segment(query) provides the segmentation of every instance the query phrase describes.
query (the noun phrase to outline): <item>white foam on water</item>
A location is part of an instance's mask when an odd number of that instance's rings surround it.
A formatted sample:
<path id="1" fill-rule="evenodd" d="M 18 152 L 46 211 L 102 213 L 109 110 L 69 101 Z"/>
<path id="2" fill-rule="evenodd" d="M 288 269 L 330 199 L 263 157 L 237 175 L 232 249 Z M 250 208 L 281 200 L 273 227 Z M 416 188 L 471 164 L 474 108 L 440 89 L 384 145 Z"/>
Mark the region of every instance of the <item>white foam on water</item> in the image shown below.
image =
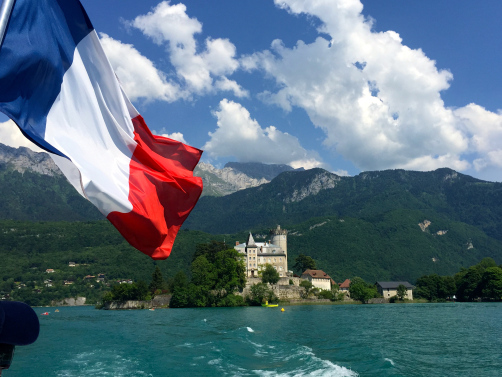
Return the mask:
<path id="1" fill-rule="evenodd" d="M 395 365 L 394 361 L 388 358 L 384 358 L 384 360 L 388 362 L 393 366 L 395 366 Z"/>
<path id="2" fill-rule="evenodd" d="M 248 332 L 254 333 L 254 331 L 251 327 L 247 327 Z"/>
<path id="3" fill-rule="evenodd" d="M 324 360 L 316 356 L 311 348 L 306 346 L 301 346 L 295 350 L 289 355 L 285 357 L 278 355 L 273 359 L 280 361 L 289 361 L 292 365 L 295 361 L 301 361 L 302 366 L 290 371 L 281 372 L 279 371 L 274 371 L 252 370 L 256 375 L 266 377 L 332 377 L 355 377 L 360 376 L 355 372 L 342 366 L 336 364 L 328 360 Z"/>
<path id="4" fill-rule="evenodd" d="M 219 358 L 217 359 L 213 359 L 208 362 L 209 365 L 217 365 L 221 364 L 222 360 L 223 359 Z"/>
<path id="5" fill-rule="evenodd" d="M 92 376 L 104 376 L 123 377 L 132 375 L 137 376 L 153 377 L 152 375 L 137 368 L 140 364 L 138 360 L 125 358 L 110 351 L 102 350 L 98 350 L 90 352 L 84 352 L 77 354 L 72 360 L 67 360 L 65 364 L 68 364 L 67 368 L 56 372 L 58 377 L 71 377 Z"/>
<path id="6" fill-rule="evenodd" d="M 184 343 L 180 345 L 177 345 L 177 347 L 182 347 L 193 348 L 194 344 L 193 346 L 193 343 L 186 342 L 188 343 Z"/>
<path id="7" fill-rule="evenodd" d="M 248 341 L 254 348 L 254 356 L 261 357 L 268 357 L 269 353 L 263 349 L 264 347 L 264 345 L 248 340 Z"/>
<path id="8" fill-rule="evenodd" d="M 315 370 L 310 370 L 300 369 L 294 370 L 289 372 L 279 373 L 275 371 L 270 371 L 252 370 L 257 376 L 268 377 L 355 377 L 359 376 L 357 373 L 344 367 L 335 364 L 328 361 L 323 361 L 323 365 L 319 368 Z"/>

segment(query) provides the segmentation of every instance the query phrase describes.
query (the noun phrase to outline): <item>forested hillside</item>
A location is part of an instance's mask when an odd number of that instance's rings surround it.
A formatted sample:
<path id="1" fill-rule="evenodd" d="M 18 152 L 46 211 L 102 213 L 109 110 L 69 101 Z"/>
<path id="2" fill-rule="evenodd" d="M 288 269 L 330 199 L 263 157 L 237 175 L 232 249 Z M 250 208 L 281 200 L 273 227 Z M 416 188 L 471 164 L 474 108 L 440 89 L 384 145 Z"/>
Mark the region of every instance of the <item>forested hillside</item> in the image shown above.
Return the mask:
<path id="1" fill-rule="evenodd" d="M 400 209 L 418 210 L 426 214 L 437 215 L 449 220 L 463 222 L 477 227 L 489 236 L 502 240 L 502 184 L 482 181 L 456 172 L 449 169 L 441 169 L 431 172 L 417 172 L 398 170 L 362 173 L 355 177 L 340 177 L 321 169 L 313 169 L 303 172 L 284 172 L 268 184 L 245 190 L 223 197 L 203 197 L 185 223 L 186 227 L 214 233 L 230 233 L 258 227 L 271 227 L 278 223 L 286 226 L 299 223 L 314 217 L 327 216 L 341 216 L 357 218 L 370 222 L 377 221 L 388 212 Z"/>
<path id="2" fill-rule="evenodd" d="M 181 231 L 176 240 L 171 256 L 166 261 L 155 261 L 131 247 L 107 220 L 92 222 L 36 222 L 0 221 L 0 297 L 10 293 L 15 298 L 48 304 L 51 300 L 82 295 L 95 300 L 100 298 L 103 291 L 109 289 L 109 285 L 115 284 L 118 280 L 149 281 L 157 264 L 166 278 L 174 276 L 180 269 L 187 272 L 197 244 L 210 242 L 212 240 L 223 240 L 222 236 L 216 236 L 196 231 Z M 84 279 L 89 275 L 97 278 L 99 274 L 105 274 L 105 282 L 97 283 L 95 279 Z M 54 273 L 46 273 L 47 269 L 53 269 Z M 71 281 L 70 285 L 65 285 L 65 281 Z M 74 267 L 70 266 L 70 262 L 76 263 Z M 51 280 L 49 288 L 47 279 Z"/>
<path id="3" fill-rule="evenodd" d="M 432 273 L 449 274 L 477 263 L 484 257 L 492 257 L 498 263 L 502 263 L 502 184 L 482 181 L 447 169 L 425 172 L 394 170 L 362 173 L 354 177 L 340 177 L 321 169 L 283 172 L 269 183 L 221 197 L 202 197 L 187 220 L 175 243 L 171 257 L 165 261 L 154 262 L 128 245 L 118 233 L 93 206 L 80 196 L 61 174 L 41 174 L 29 168 L 37 161 L 46 161 L 39 155 L 23 154 L 23 162 L 14 166 L 15 156 L 10 149 L 4 147 L 0 167 L 0 282 L 5 290 L 14 288 L 16 282 L 30 282 L 34 287 L 46 278 L 45 269 L 51 268 L 57 271 L 50 275 L 60 282 L 71 278 L 82 283 L 85 276 L 103 273 L 111 280 L 117 279 L 148 280 L 156 262 L 168 279 L 180 270 L 188 271 L 195 245 L 213 240 L 226 241 L 229 246 L 245 241 L 247 232 L 252 231 L 261 240 L 278 224 L 290 231 L 288 238 L 290 267 L 299 254 L 309 255 L 318 261 L 318 266 L 337 280 L 358 276 L 368 280 L 408 280 L 412 282 L 420 276 Z M 79 267 L 69 267 L 68 262 L 75 262 Z M 52 171 L 48 165 L 41 172 Z M 253 164 L 244 168 L 257 169 Z"/>
<path id="4" fill-rule="evenodd" d="M 23 173 L 10 169 L 7 165 L 0 165 L 0 219 L 10 219 L 32 221 L 75 221 L 98 220 L 104 218 L 100 212 L 89 202 L 80 195 L 68 182 L 64 176 L 60 175 L 48 176 L 29 171 Z"/>

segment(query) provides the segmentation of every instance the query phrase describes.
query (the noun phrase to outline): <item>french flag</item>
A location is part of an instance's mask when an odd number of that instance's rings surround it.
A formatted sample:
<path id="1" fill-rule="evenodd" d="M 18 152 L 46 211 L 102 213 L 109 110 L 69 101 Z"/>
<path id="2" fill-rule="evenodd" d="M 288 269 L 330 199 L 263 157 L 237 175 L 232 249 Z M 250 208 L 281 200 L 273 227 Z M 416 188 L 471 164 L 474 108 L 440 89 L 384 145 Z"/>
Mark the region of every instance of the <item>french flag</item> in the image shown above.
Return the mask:
<path id="1" fill-rule="evenodd" d="M 48 152 L 76 190 L 96 206 L 119 231 L 132 246 L 155 259 L 164 259 L 169 256 L 178 230 L 195 205 L 202 192 L 202 180 L 193 176 L 193 170 L 199 161 L 202 151 L 174 140 L 153 135 L 123 91 L 103 50 L 98 37 L 79 0 L 15 0 L 0 49 L 0 110 L 15 122 L 26 137 Z"/>

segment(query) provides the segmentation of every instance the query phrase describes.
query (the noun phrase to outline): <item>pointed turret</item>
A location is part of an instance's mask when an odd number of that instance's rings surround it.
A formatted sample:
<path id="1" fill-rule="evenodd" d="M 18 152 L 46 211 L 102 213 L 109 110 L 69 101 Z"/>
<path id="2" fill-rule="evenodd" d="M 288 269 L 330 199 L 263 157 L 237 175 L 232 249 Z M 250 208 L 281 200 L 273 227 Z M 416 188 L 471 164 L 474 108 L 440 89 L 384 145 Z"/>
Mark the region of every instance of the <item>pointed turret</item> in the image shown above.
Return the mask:
<path id="1" fill-rule="evenodd" d="M 255 246 L 256 248 L 256 244 L 252 235 L 251 232 L 250 232 L 246 242 L 246 246 L 248 247 L 251 246 Z"/>

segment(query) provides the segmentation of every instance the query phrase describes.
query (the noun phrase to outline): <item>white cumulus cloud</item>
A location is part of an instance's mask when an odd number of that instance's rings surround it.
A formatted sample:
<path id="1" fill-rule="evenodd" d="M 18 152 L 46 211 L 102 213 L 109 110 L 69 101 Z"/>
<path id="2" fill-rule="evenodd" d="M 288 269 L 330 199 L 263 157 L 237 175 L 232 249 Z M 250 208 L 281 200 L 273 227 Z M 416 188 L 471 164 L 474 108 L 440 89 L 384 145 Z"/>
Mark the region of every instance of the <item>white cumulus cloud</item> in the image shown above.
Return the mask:
<path id="1" fill-rule="evenodd" d="M 179 141 L 185 144 L 188 144 L 184 138 L 184 136 L 182 133 L 178 132 L 173 132 L 175 133 L 167 134 L 162 134 L 161 136 L 169 138 L 175 140 Z"/>
<path id="2" fill-rule="evenodd" d="M 6 122 L 0 123 L 0 143 L 12 147 L 16 148 L 21 147 L 26 147 L 36 152 L 43 152 L 43 150 L 34 144 L 23 135 L 17 126 L 13 121 L 9 120 Z"/>
<path id="3" fill-rule="evenodd" d="M 325 134 L 324 146 L 335 150 L 363 170 L 398 168 L 429 170 L 445 166 L 460 170 L 468 169 L 474 164 L 478 169 L 502 163 L 501 138 L 501 114 L 492 113 L 475 105 L 454 109 L 446 107 L 441 97 L 441 92 L 448 89 L 453 76 L 451 72 L 437 68 L 435 61 L 425 55 L 421 49 L 411 49 L 404 44 L 398 33 L 393 31 L 375 32 L 372 28 L 372 22 L 361 14 L 363 7 L 359 0 L 275 0 L 276 5 L 293 14 L 305 14 L 316 17 L 322 22 L 318 32 L 323 34 L 310 44 L 300 41 L 292 48 L 286 48 L 280 40 L 273 41 L 270 50 L 241 58 L 241 66 L 248 70 L 260 70 L 273 79 L 278 88 L 275 92 L 266 91 L 260 94 L 261 99 L 290 112 L 294 106 L 304 109 L 315 126 L 321 128 Z M 471 163 L 472 153 L 478 158 Z"/>
<path id="4" fill-rule="evenodd" d="M 239 69 L 239 62 L 236 58 L 236 47 L 227 39 L 218 39 L 206 38 L 204 49 L 199 48 L 195 35 L 202 32 L 202 25 L 197 19 L 188 17 L 186 6 L 180 3 L 171 6 L 170 1 L 163 1 L 147 14 L 138 16 L 129 23 L 132 27 L 139 29 L 142 33 L 150 38 L 158 45 L 166 45 L 170 61 L 176 71 L 177 76 L 191 93 L 199 95 L 213 93 L 218 90 L 229 91 L 240 97 L 246 96 L 247 92 L 240 87 L 234 80 L 229 86 L 227 76 Z"/>
<path id="5" fill-rule="evenodd" d="M 225 99 L 220 102 L 219 107 L 214 113 L 218 127 L 215 132 L 209 133 L 210 139 L 203 148 L 212 157 L 233 157 L 242 162 L 253 162 L 257 161 L 265 163 L 288 164 L 295 168 L 303 167 L 307 169 L 324 165 L 316 152 L 304 150 L 297 138 L 287 133 L 282 132 L 272 125 L 263 129 L 256 120 L 252 119 L 248 110 L 238 103 Z"/>
<path id="6" fill-rule="evenodd" d="M 110 62 L 123 87 L 125 92 L 132 101 L 143 99 L 148 101 L 159 100 L 171 102 L 181 98 L 185 98 L 188 95 L 180 89 L 179 85 L 171 81 L 167 80 L 166 75 L 155 67 L 153 63 L 130 44 L 125 44 L 108 36 L 107 34 L 101 33 L 100 36 L 101 43 Z"/>

